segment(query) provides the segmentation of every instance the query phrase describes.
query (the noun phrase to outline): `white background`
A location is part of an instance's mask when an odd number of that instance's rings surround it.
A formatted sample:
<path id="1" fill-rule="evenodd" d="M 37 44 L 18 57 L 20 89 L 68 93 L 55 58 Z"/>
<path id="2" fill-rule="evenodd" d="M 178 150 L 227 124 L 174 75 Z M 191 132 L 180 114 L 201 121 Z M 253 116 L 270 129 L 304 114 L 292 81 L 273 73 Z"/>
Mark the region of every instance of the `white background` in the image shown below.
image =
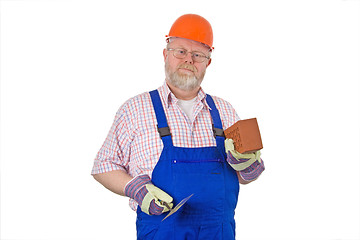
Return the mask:
<path id="1" fill-rule="evenodd" d="M 165 37 L 176 18 L 185 13 L 197 13 L 208 19 L 213 26 L 215 50 L 203 84 L 204 90 L 227 100 L 234 106 L 242 119 L 257 117 L 262 135 L 264 147 L 262 154 L 267 169 L 256 182 L 242 187 L 236 214 L 238 239 L 343 239 L 359 239 L 359 188 L 359 107 L 359 0 L 298 0 L 182 1 L 48 0 L 3 0 L 1 6 L 1 239 L 27 240 L 34 239 L 135 239 L 135 213 L 130 210 L 127 198 L 113 194 L 94 180 L 90 174 L 94 158 L 109 130 L 116 112 L 123 102 L 137 94 L 157 88 L 164 82 L 164 72 L 162 50 L 165 46 Z"/>

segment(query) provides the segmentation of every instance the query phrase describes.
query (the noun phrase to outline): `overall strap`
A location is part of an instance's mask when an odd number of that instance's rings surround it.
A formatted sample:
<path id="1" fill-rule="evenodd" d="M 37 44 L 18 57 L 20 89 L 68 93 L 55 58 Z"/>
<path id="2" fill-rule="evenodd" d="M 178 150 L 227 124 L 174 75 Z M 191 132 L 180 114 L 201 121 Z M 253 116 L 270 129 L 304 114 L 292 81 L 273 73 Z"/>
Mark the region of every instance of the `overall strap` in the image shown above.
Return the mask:
<path id="1" fill-rule="evenodd" d="M 217 146 L 220 151 L 223 152 L 225 147 L 224 144 L 225 137 L 224 133 L 220 116 L 218 109 L 217 109 L 213 99 L 210 95 L 207 94 L 206 100 L 210 108 L 210 113 L 212 118 L 213 124 L 213 128 L 214 136 L 216 139 Z"/>
<path id="2" fill-rule="evenodd" d="M 162 104 L 159 93 L 156 89 L 150 92 L 150 94 L 151 98 L 154 109 L 156 115 L 158 126 L 157 124 L 159 134 L 164 144 L 164 146 L 173 146 L 172 142 L 170 129 L 168 126 L 166 117 Z"/>

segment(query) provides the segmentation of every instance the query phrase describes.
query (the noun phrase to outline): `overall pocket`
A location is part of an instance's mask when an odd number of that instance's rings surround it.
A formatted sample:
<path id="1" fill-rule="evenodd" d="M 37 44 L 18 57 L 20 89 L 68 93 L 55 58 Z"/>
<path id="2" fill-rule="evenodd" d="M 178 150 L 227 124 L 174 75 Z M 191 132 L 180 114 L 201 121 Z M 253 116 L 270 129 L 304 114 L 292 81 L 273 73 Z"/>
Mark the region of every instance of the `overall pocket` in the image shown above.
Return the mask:
<path id="1" fill-rule="evenodd" d="M 224 199 L 225 195 L 224 181 L 223 162 L 217 159 L 203 160 L 199 161 L 195 160 L 185 160 L 177 159 L 172 161 L 172 168 L 174 180 L 174 198 L 176 201 L 180 201 L 189 195 L 194 194 L 185 205 L 181 209 L 181 214 L 196 216 L 199 221 L 204 220 L 208 221 L 215 220 L 222 216 L 223 212 Z M 179 202 L 175 202 L 176 205 Z"/>

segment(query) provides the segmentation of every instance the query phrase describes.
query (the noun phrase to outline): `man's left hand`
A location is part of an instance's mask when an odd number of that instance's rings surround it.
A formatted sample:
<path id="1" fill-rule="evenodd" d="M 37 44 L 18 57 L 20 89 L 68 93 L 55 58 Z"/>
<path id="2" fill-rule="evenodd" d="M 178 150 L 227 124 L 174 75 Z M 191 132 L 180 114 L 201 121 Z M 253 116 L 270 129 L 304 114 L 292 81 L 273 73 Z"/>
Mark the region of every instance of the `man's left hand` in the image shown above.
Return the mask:
<path id="1" fill-rule="evenodd" d="M 265 169 L 264 164 L 260 156 L 261 154 L 259 150 L 254 153 L 242 154 L 235 150 L 234 146 L 233 141 L 232 139 L 225 139 L 225 149 L 227 156 L 227 161 L 231 167 L 237 171 L 239 171 L 241 176 L 244 180 L 251 181 L 257 178 L 264 170 Z"/>

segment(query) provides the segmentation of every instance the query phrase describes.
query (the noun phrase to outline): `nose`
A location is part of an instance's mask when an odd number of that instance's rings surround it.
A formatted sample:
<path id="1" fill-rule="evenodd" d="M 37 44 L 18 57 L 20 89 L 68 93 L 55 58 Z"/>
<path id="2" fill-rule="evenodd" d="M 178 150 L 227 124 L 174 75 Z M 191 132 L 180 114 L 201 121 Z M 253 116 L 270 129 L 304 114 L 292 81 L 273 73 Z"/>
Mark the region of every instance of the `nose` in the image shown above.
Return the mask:
<path id="1" fill-rule="evenodd" d="M 185 63 L 191 64 L 195 63 L 193 62 L 192 53 L 191 52 L 187 52 L 187 53 L 184 59 Z"/>

